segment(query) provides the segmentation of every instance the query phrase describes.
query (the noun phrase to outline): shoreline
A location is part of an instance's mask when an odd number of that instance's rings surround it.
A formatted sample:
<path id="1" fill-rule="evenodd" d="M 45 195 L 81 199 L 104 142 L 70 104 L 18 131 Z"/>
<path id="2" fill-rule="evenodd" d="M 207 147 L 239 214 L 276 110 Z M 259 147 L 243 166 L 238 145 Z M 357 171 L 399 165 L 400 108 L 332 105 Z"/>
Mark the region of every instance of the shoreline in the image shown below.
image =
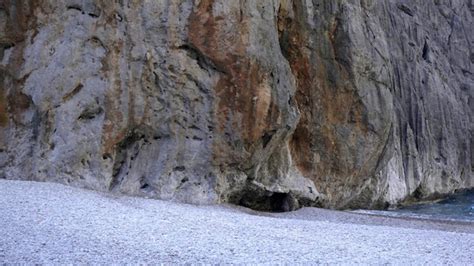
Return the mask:
<path id="1" fill-rule="evenodd" d="M 282 213 L 261 212 L 246 208 L 241 206 L 237 206 L 229 204 L 222 204 L 223 207 L 252 215 L 284 219 L 294 219 L 310 221 L 318 221 L 331 222 L 343 224 L 354 224 L 374 226 L 384 226 L 428 230 L 437 230 L 451 232 L 457 232 L 474 234 L 474 221 L 462 220 L 431 219 L 418 217 L 404 216 L 392 216 L 384 213 L 384 211 L 374 210 L 334 210 L 311 207 L 305 207 L 295 211 Z"/>
<path id="2" fill-rule="evenodd" d="M 220 204 L 198 205 L 158 199 L 138 197 L 131 196 L 98 191 L 82 188 L 65 185 L 61 183 L 49 182 L 18 180 L 12 180 L 0 179 L 0 185 L 2 181 L 13 182 L 39 184 L 49 184 L 53 186 L 61 186 L 67 189 L 82 191 L 99 195 L 113 200 L 136 199 L 155 201 L 200 208 L 212 208 L 223 209 L 250 215 L 283 219 L 294 219 L 312 221 L 324 221 L 341 223 L 373 225 L 378 226 L 382 225 L 396 227 L 420 229 L 431 229 L 455 232 L 462 232 L 474 234 L 474 221 L 455 219 L 444 219 L 432 217 L 419 217 L 395 214 L 391 215 L 392 212 L 385 210 L 371 210 L 367 209 L 347 210 L 338 210 L 313 207 L 304 207 L 294 211 L 286 212 L 267 212 L 254 210 L 243 206 L 226 203 Z M 423 201 L 418 204 L 423 204 Z M 460 231 L 455 229 L 461 229 Z"/>
<path id="3" fill-rule="evenodd" d="M 252 263 L 297 263 L 338 264 L 345 263 L 368 264 L 406 263 L 411 264 L 468 264 L 474 260 L 474 223 L 466 223 L 399 218 L 313 208 L 304 208 L 293 212 L 281 213 L 264 213 L 233 205 L 210 205 L 200 206 L 157 200 L 113 195 L 51 183 L 0 180 L 0 263 L 74 264 L 135 263 Z"/>

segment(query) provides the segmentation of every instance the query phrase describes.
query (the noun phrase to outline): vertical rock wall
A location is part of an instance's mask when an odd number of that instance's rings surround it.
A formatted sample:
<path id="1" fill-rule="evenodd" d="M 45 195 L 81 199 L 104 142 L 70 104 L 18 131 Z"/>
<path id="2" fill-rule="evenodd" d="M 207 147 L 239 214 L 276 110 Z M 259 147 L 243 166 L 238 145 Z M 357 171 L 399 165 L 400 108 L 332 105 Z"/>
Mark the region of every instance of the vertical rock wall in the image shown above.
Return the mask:
<path id="1" fill-rule="evenodd" d="M 195 203 L 229 202 L 264 210 L 285 211 L 305 205 L 339 208 L 380 208 L 403 201 L 435 196 L 473 186 L 474 147 L 473 140 L 474 89 L 472 40 L 474 3 L 469 0 L 444 1 L 300 0 L 245 1 L 206 0 L 196 1 L 121 1 L 83 0 L 49 1 L 0 1 L 0 178 L 56 181 L 92 189 Z"/>

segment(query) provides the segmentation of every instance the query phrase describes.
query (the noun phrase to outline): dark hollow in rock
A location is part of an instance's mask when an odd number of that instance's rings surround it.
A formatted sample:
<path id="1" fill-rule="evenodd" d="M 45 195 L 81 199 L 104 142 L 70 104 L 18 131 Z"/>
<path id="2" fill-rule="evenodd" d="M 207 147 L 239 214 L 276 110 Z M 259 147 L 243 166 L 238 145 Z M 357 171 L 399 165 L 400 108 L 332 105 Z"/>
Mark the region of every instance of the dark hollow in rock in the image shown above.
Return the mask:
<path id="1" fill-rule="evenodd" d="M 186 167 L 185 169 L 185 166 L 177 166 L 172 170 L 177 171 L 182 171 L 180 172 L 185 171 Z"/>
<path id="2" fill-rule="evenodd" d="M 397 6 L 398 8 L 406 14 L 412 17 L 414 16 L 414 12 L 407 6 L 403 4 L 401 4 Z"/>
<path id="3" fill-rule="evenodd" d="M 275 131 L 270 131 L 272 132 L 267 132 L 262 136 L 262 140 L 263 148 L 267 148 L 266 147 L 271 140 L 273 136 L 275 133 Z"/>
<path id="4" fill-rule="evenodd" d="M 271 212 L 285 212 L 292 211 L 298 209 L 300 204 L 296 198 L 290 193 L 273 192 L 265 190 L 258 188 L 247 188 L 240 199 L 237 203 L 238 205 L 260 211 Z"/>

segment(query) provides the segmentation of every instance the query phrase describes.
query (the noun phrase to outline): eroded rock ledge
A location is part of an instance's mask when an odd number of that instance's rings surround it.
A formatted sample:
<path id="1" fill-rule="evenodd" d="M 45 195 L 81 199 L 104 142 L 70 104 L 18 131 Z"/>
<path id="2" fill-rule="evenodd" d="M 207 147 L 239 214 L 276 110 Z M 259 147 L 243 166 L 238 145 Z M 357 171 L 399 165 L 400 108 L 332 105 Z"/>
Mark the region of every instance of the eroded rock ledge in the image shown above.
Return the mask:
<path id="1" fill-rule="evenodd" d="M 473 140 L 474 53 L 472 47 L 474 2 L 470 0 L 445 1 L 301 0 L 245 1 L 206 0 L 197 1 L 123 1 L 83 0 L 49 1 L 0 1 L 0 178 L 55 181 L 92 189 L 201 204 L 228 202 L 263 210 L 285 211 L 304 206 L 320 206 L 334 208 L 382 208 L 408 199 L 432 197 L 473 186 L 474 151 Z"/>

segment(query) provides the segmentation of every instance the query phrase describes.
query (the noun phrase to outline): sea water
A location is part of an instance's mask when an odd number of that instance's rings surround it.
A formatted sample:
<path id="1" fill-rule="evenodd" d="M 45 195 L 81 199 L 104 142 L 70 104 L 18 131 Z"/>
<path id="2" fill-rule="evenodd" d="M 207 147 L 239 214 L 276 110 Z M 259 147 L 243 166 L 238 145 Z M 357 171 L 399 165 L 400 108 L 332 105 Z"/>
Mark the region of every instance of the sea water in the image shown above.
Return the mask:
<path id="1" fill-rule="evenodd" d="M 425 219 L 443 220 L 472 221 L 474 222 L 474 189 L 454 194 L 444 199 L 433 202 L 420 203 L 391 210 L 385 211 L 359 210 L 354 212 L 363 213 L 376 215 L 380 215 L 398 217 L 407 217 Z"/>
<path id="2" fill-rule="evenodd" d="M 401 215 L 416 216 L 436 219 L 461 220 L 467 220 L 474 221 L 474 190 L 470 190 L 455 194 L 454 194 L 442 200 L 434 202 L 416 204 L 393 210 L 391 211 Z"/>

